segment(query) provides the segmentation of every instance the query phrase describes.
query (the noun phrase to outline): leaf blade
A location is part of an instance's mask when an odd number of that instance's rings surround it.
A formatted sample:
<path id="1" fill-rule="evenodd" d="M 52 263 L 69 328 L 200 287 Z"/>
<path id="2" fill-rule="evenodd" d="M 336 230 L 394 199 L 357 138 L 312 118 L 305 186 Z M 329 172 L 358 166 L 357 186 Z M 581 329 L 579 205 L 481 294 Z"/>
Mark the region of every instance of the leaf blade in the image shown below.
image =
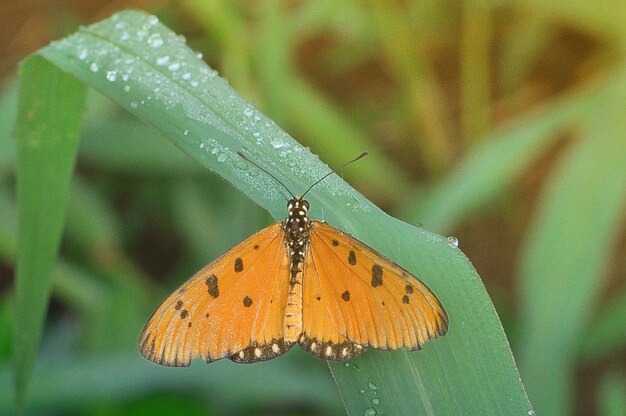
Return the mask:
<path id="1" fill-rule="evenodd" d="M 69 183 L 74 165 L 86 88 L 73 78 L 62 72 L 41 57 L 35 55 L 26 59 L 21 67 L 19 108 L 16 129 L 17 151 L 17 201 L 19 210 L 13 331 L 13 339 L 16 398 L 18 406 L 23 403 L 42 331 L 51 285 L 51 277 L 60 240 L 67 202 Z"/>

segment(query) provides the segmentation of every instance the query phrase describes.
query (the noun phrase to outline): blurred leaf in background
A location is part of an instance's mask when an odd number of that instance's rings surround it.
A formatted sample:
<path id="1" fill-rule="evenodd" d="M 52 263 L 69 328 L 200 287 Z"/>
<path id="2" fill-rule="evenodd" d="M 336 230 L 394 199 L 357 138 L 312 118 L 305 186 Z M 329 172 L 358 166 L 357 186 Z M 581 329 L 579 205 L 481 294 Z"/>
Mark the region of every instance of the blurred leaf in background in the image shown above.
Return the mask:
<path id="1" fill-rule="evenodd" d="M 0 385 L 10 383 L 10 310 L 16 245 L 15 146 L 13 137 L 17 105 L 15 77 L 17 61 L 52 40 L 127 7 L 139 7 L 158 16 L 228 80 L 233 87 L 328 164 L 335 167 L 366 148 L 372 157 L 344 172 L 350 183 L 391 214 L 439 233 L 455 235 L 480 274 L 505 325 L 534 409 L 540 414 L 625 414 L 623 396 L 626 389 L 625 337 L 626 167 L 626 70 L 623 2 L 613 0 L 598 7 L 586 2 L 452 2 L 420 1 L 392 4 L 382 1 L 229 2 L 231 1 L 109 2 L 34 5 L 9 1 L 0 5 L 2 95 L 0 106 Z M 145 319 L 166 293 L 201 266 L 272 220 L 242 195 L 177 150 L 150 127 L 129 116 L 100 95 L 89 93 L 59 259 L 52 275 L 52 300 L 47 312 L 41 351 L 33 378 L 34 404 L 52 414 L 153 414 L 155 409 L 181 414 L 342 414 L 341 403 L 323 364 L 296 354 L 266 363 L 263 371 L 217 363 L 211 378 L 200 365 L 192 366 L 190 378 L 128 358 Z M 42 380 L 53 380 L 58 390 L 45 390 Z M 121 383 L 117 370 L 134 375 Z M 225 388 L 246 379 L 238 392 Z M 212 398 L 202 394 L 201 386 L 211 386 Z M 292 372 L 305 366 L 306 378 Z M 103 385 L 84 383 L 97 376 Z M 266 386 L 270 376 L 278 386 Z M 0 411 L 12 409 L 3 402 Z"/>

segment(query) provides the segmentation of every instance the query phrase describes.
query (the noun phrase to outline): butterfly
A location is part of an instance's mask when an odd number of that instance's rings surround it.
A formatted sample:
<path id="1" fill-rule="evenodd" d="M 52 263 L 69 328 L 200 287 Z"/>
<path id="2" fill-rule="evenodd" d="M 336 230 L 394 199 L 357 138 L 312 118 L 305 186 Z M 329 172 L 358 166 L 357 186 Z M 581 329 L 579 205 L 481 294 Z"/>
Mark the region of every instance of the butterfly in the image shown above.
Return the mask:
<path id="1" fill-rule="evenodd" d="M 310 354 L 325 360 L 348 360 L 371 348 L 391 351 L 400 348 L 419 349 L 427 340 L 446 334 L 448 326 L 448 317 L 442 305 L 430 289 L 412 274 L 355 238 L 323 222 L 309 219 L 307 215 L 310 205 L 304 197 L 314 186 L 333 172 L 331 171 L 312 185 L 300 198 L 292 195 L 287 204 L 287 218 L 271 225 L 254 234 L 199 271 L 165 300 L 152 315 L 141 334 L 139 344 L 142 355 L 149 360 L 165 366 L 188 366 L 193 359 L 199 357 L 209 363 L 226 357 L 242 364 L 272 359 L 284 353 L 297 344 Z M 269 172 L 238 152 L 241 157 L 249 161 L 287 188 Z M 365 153 L 348 163 L 360 159 Z"/>

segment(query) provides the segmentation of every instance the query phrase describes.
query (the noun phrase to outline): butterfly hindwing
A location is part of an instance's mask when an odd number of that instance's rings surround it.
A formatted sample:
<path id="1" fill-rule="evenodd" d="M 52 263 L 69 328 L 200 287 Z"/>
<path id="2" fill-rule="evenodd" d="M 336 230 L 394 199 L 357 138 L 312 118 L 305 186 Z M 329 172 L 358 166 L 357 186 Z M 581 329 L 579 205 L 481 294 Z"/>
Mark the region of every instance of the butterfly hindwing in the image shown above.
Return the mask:
<path id="1" fill-rule="evenodd" d="M 303 332 L 299 340 L 300 346 L 306 351 L 324 360 L 343 360 L 352 358 L 366 350 L 363 346 L 349 341 L 345 336 L 345 331 L 341 334 L 338 330 L 336 325 L 330 317 L 341 312 L 336 307 L 336 297 L 328 291 L 312 266 L 311 257 L 307 255 L 307 261 L 304 268 L 304 279 L 302 304 L 303 308 L 302 320 Z"/>
<path id="2" fill-rule="evenodd" d="M 303 330 L 308 340 L 313 339 L 318 343 L 328 343 L 331 347 L 338 342 L 345 346 L 369 347 L 387 350 L 399 348 L 418 349 L 430 339 L 446 333 L 448 320 L 446 313 L 438 300 L 428 287 L 410 273 L 352 237 L 322 222 L 312 220 L 310 228 L 310 244 L 306 260 L 303 290 Z M 337 359 L 342 359 L 341 354 L 343 350 L 339 347 Z"/>
<path id="3" fill-rule="evenodd" d="M 208 362 L 227 357 L 239 362 L 252 362 L 272 358 L 287 351 L 292 345 L 283 341 L 283 316 L 287 299 L 289 262 L 284 252 L 284 233 L 279 222 L 256 233 L 201 270 L 166 299 L 152 315 L 140 337 L 140 350 L 145 357 L 159 364 L 171 366 L 187 366 L 193 358 L 200 357 Z"/>

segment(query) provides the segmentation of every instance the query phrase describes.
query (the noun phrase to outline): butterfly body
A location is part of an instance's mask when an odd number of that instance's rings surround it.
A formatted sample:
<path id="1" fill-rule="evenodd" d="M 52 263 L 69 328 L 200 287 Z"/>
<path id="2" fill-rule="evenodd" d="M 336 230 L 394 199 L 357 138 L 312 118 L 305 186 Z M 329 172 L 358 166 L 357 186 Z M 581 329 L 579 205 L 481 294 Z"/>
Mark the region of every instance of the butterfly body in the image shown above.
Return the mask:
<path id="1" fill-rule="evenodd" d="M 389 350 L 398 348 L 419 349 L 424 342 L 447 332 L 448 317 L 437 298 L 422 282 L 402 268 L 359 241 L 321 221 L 310 220 L 307 215 L 309 204 L 305 199 L 295 197 L 288 201 L 288 215 L 286 220 L 274 224 L 256 233 L 201 270 L 163 302 L 152 315 L 140 337 L 140 350 L 145 357 L 159 364 L 171 366 L 187 366 L 193 358 L 200 357 L 209 362 L 227 357 L 236 362 L 248 363 L 271 359 L 284 353 L 297 343 L 309 353 L 326 360 L 343 360 L 352 358 L 370 348 Z"/>

